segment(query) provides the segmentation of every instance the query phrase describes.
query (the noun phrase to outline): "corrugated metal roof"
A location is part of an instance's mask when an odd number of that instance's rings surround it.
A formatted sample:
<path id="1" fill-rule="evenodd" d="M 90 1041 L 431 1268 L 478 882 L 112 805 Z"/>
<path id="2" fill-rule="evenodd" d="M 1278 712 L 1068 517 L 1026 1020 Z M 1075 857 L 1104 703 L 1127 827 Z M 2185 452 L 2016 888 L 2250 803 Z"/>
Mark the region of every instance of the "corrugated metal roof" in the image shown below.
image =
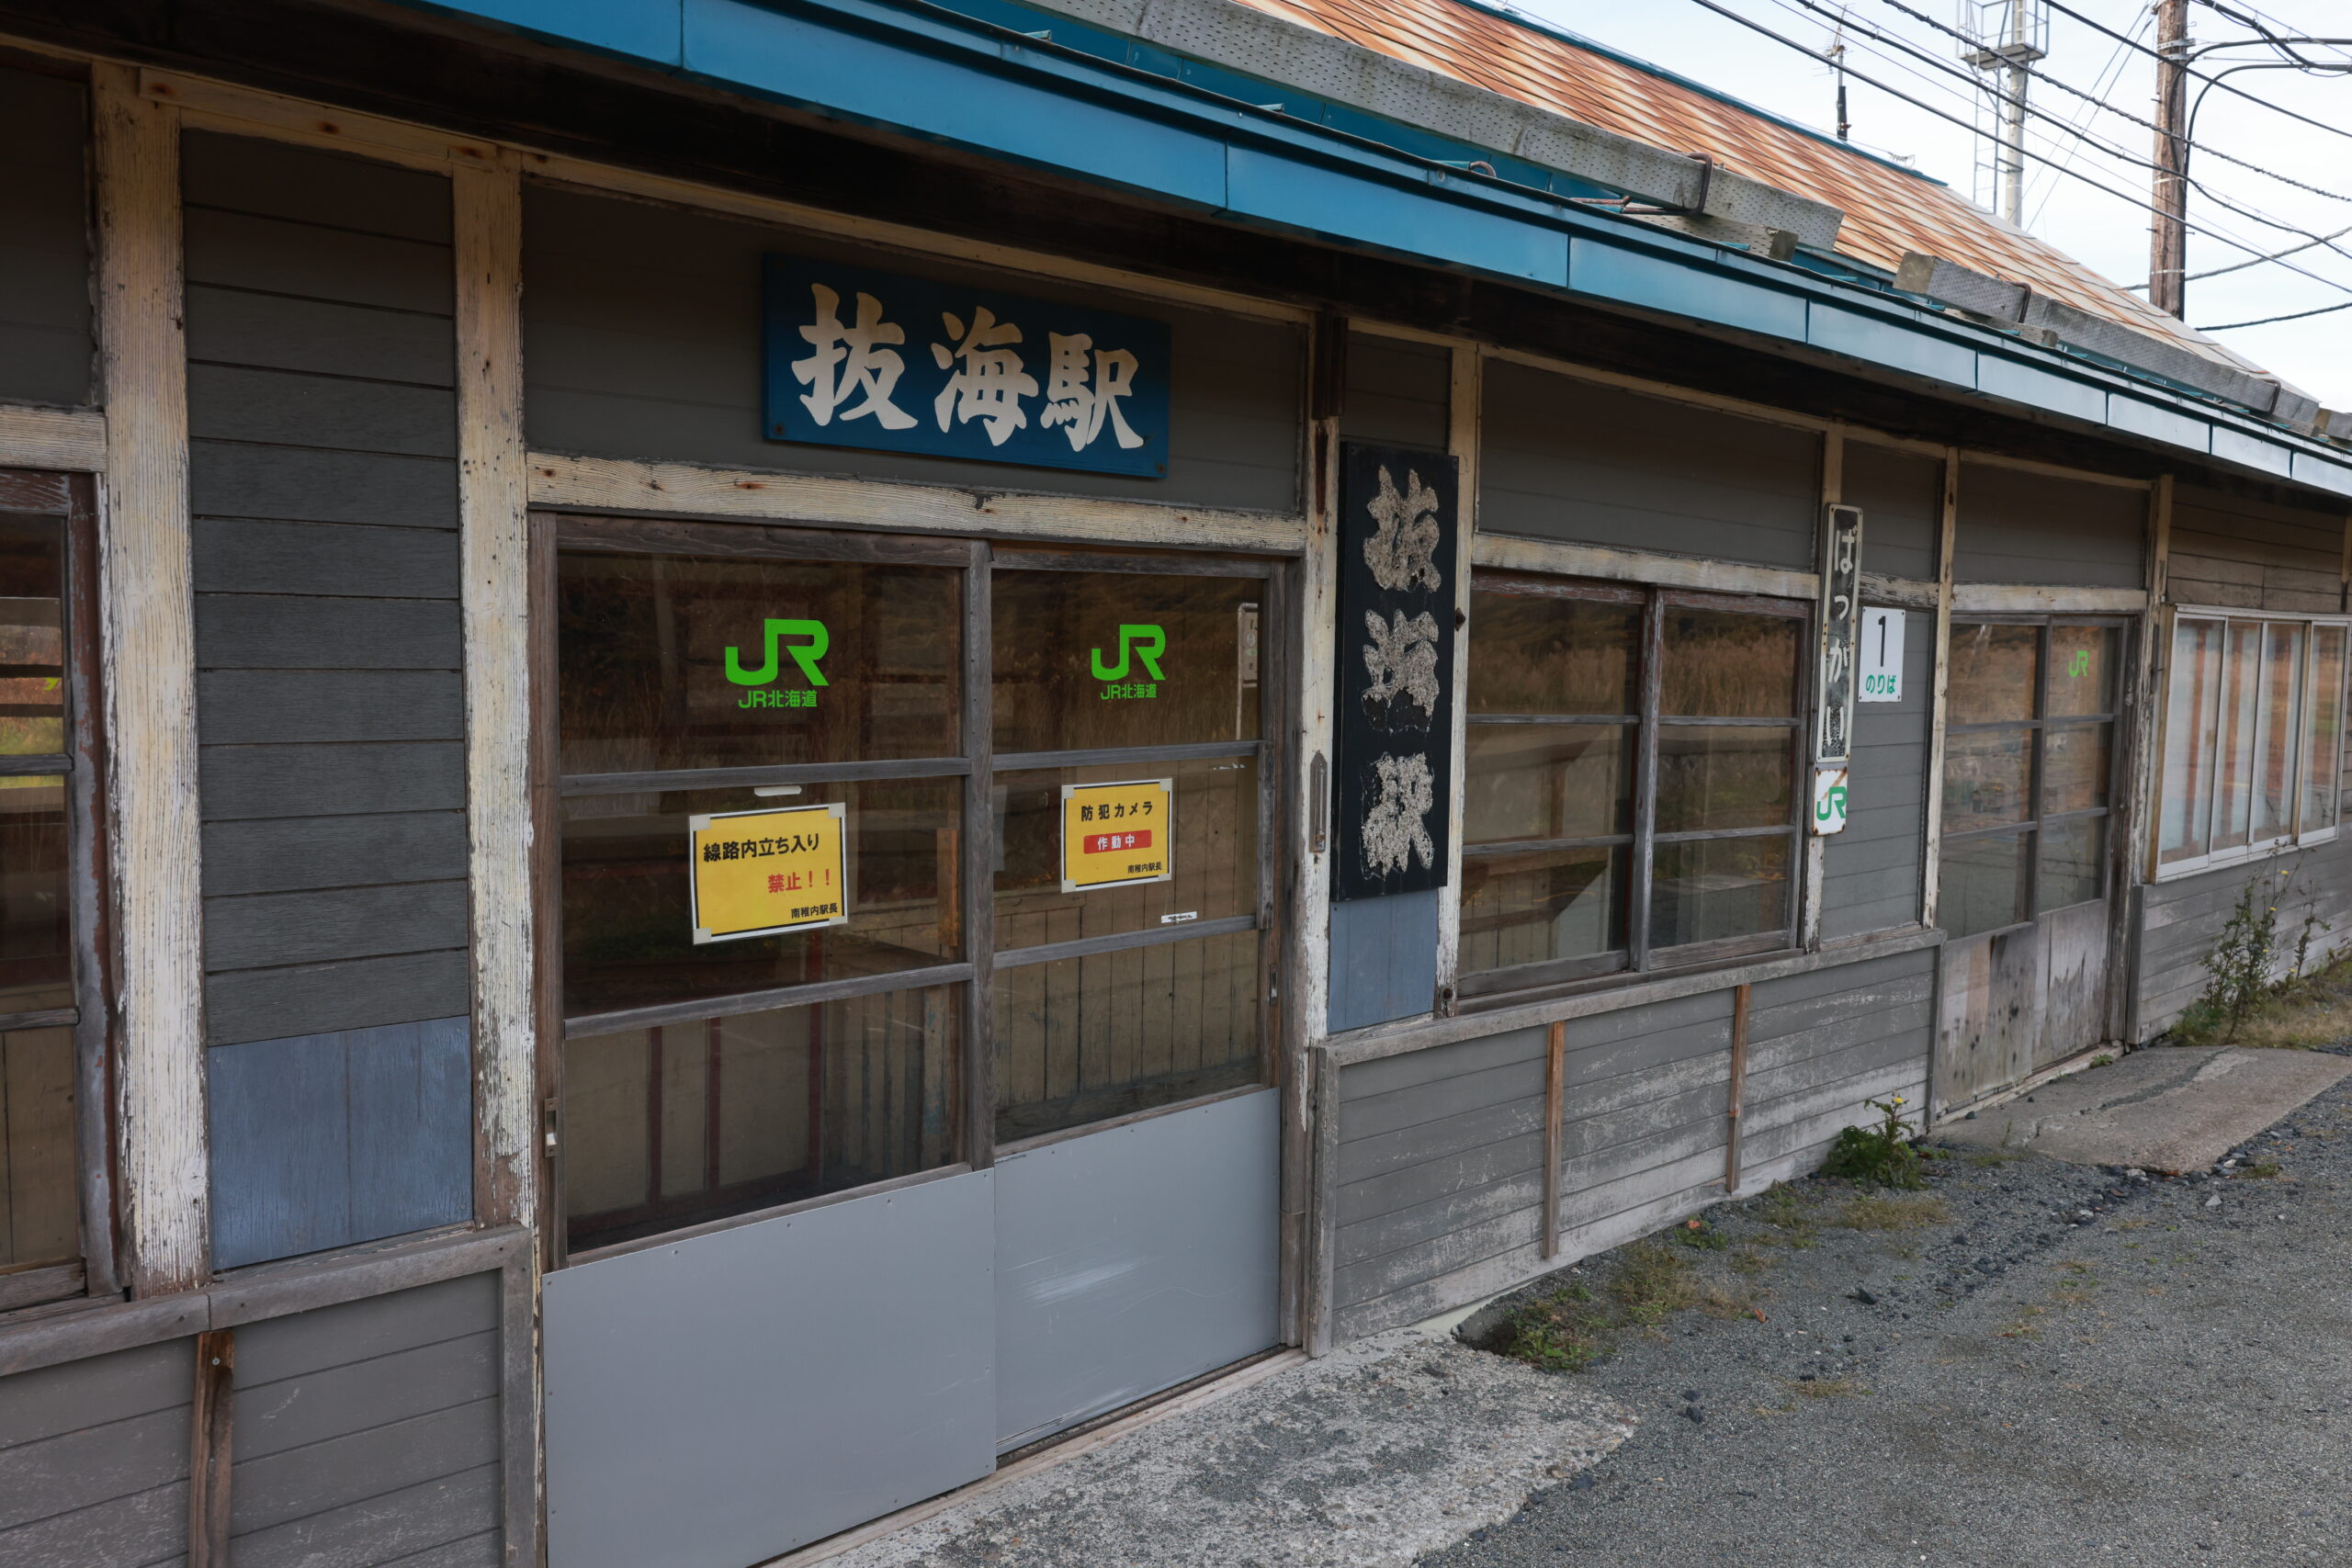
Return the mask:
<path id="1" fill-rule="evenodd" d="M 2032 288 L 2033 291 L 2245 369 L 2256 367 L 2046 243 L 1969 202 L 1943 185 L 1566 36 L 1456 0 L 1240 0 L 1241 4 L 1530 105 L 1672 151 L 1712 155 L 1719 164 L 1760 182 L 1835 206 L 1845 214 L 1838 249 L 1860 261 L 1892 272 L 1906 252 L 1923 252 Z"/>

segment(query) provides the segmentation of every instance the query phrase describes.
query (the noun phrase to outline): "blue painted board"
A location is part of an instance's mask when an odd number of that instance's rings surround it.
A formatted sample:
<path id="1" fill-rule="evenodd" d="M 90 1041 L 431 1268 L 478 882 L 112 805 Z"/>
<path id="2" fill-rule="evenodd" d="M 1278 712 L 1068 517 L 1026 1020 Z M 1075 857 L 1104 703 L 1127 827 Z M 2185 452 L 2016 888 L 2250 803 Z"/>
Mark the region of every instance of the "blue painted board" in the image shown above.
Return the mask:
<path id="1" fill-rule="evenodd" d="M 853 265 L 770 254 L 763 266 L 763 434 L 772 440 L 1160 479 L 1167 474 L 1170 414 L 1171 333 L 1164 321 L 889 273 Z"/>
<path id="2" fill-rule="evenodd" d="M 472 1131 L 469 1020 L 459 1017 L 214 1047 L 208 1052 L 213 1259 L 217 1268 L 232 1268 L 464 1221 L 471 1216 Z"/>
<path id="3" fill-rule="evenodd" d="M 1439 900 L 1450 890 L 1438 889 L 1332 904 L 1330 912 L 1329 1028 L 1334 1032 L 1430 1012 L 1434 1002 Z"/>
<path id="4" fill-rule="evenodd" d="M 1575 291 L 1753 332 L 1803 342 L 1806 327 L 1806 301 L 1803 296 L 1744 280 L 1706 261 L 1677 261 L 1644 250 L 1578 237 L 1571 241 L 1569 283 Z"/>

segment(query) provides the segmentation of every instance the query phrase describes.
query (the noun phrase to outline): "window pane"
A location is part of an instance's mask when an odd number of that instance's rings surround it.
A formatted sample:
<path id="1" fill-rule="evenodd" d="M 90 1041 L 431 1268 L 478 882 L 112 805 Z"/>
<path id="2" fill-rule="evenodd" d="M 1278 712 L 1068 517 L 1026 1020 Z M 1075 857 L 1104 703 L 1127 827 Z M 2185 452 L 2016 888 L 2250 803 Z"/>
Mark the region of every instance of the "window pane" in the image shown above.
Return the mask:
<path id="1" fill-rule="evenodd" d="M 2041 910 L 2061 908 L 2103 897 L 2106 818 L 2088 818 L 2047 826 L 2041 830 L 2041 863 L 2037 898 Z"/>
<path id="2" fill-rule="evenodd" d="M 1252 931 L 999 971 L 995 998 L 997 1138 L 1007 1143 L 1264 1080 L 1260 1049 L 1261 937 Z"/>
<path id="3" fill-rule="evenodd" d="M 1717 717 L 1795 716 L 1799 648 L 1804 623 L 1796 617 L 1751 615 L 1669 605 L 1664 613 L 1660 712 L 1667 715 Z"/>
<path id="4" fill-rule="evenodd" d="M 1473 714 L 1633 715 L 1637 709 L 1637 644 L 1642 616 L 1639 605 L 1574 598 L 1474 591 L 1469 635 L 1469 711 Z"/>
<path id="5" fill-rule="evenodd" d="M 1938 898 L 1938 920 L 1950 937 L 1958 938 L 2017 923 L 2027 918 L 2028 855 L 2033 834 L 2024 833 L 1945 842 L 1941 852 Z"/>
<path id="6" fill-rule="evenodd" d="M 746 790 L 653 793 L 567 798 L 562 827 L 564 1007 L 568 1015 L 726 996 L 802 983 L 887 973 L 945 962 L 963 956 L 957 931 L 962 780 L 944 779 L 813 785 L 794 797 L 763 799 Z M 781 935 L 695 943 L 689 893 L 688 818 L 705 813 L 831 803 L 846 802 L 846 924 Z"/>
<path id="7" fill-rule="evenodd" d="M 66 804 L 64 781 L 53 776 L 0 777 L 0 1012 L 16 1013 L 73 1006 Z"/>
<path id="8" fill-rule="evenodd" d="M 1945 773 L 1941 811 L 1943 830 L 1949 834 L 2026 821 L 2030 814 L 2030 731 L 2020 729 L 1949 735 L 1946 744 Z"/>
<path id="9" fill-rule="evenodd" d="M 1657 830 L 1662 832 L 1713 830 L 1782 825 L 1791 818 L 1793 727 L 1712 727 L 1675 724 L 1661 727 L 1658 737 Z"/>
<path id="10" fill-rule="evenodd" d="M 2213 750 L 2220 721 L 2222 689 L 2222 622 L 2183 620 L 2177 622 L 2170 673 L 2159 853 L 2165 863 L 2202 856 L 2210 850 L 2214 775 Z"/>
<path id="11" fill-rule="evenodd" d="M 1464 842 L 1476 843 L 1604 836 L 1632 832 L 1632 726 L 1505 725 L 1474 723 L 1467 727 L 1464 801 Z"/>
<path id="12" fill-rule="evenodd" d="M 1260 897 L 1259 772 L 1256 759 L 1238 758 L 1178 763 L 1125 764 L 1000 774 L 996 783 L 998 863 L 995 878 L 996 943 L 999 951 L 1258 912 Z M 1172 778 L 1173 839 L 1170 842 L 1171 880 L 1062 892 L 1062 784 L 1112 783 L 1142 777 Z"/>
<path id="13" fill-rule="evenodd" d="M 1774 835 L 1750 838 L 1688 841 L 1657 846 L 1650 917 L 1650 943 L 1655 950 L 1786 930 L 1792 837 Z"/>
<path id="14" fill-rule="evenodd" d="M 2272 622 L 2266 626 L 2260 696 L 2262 716 L 2252 825 L 2252 837 L 2258 841 L 2280 837 L 2292 831 L 2292 812 L 2297 791 L 2295 770 L 2303 653 L 2303 626 Z"/>
<path id="15" fill-rule="evenodd" d="M 932 757 L 958 753 L 962 606 L 959 572 L 950 569 L 831 562 L 575 552 L 560 558 L 558 592 L 561 772 L 568 774 Z"/>
<path id="16" fill-rule="evenodd" d="M 2108 807 L 2111 770 L 2112 724 L 2103 722 L 2086 725 L 2052 726 L 2045 732 L 2041 813 L 2048 815 Z"/>
<path id="17" fill-rule="evenodd" d="M 0 513 L 0 755 L 52 755 L 64 753 L 64 676 L 61 608 L 62 579 L 62 524 L 58 519 Z"/>
<path id="18" fill-rule="evenodd" d="M 1463 973 L 1477 973 L 1527 964 L 1620 952 L 1625 948 L 1625 894 L 1630 852 L 1625 846 L 1600 846 L 1513 854 L 1464 856 L 1460 963 Z"/>
<path id="19" fill-rule="evenodd" d="M 2236 622 L 2227 627 L 2227 660 L 2222 695 L 2217 792 L 2211 845 L 2217 851 L 2244 847 L 2250 841 L 2258 708 L 2256 694 L 2263 629 L 2259 623 Z"/>
<path id="20" fill-rule="evenodd" d="M 2336 782 L 2342 747 L 2342 707 L 2346 681 L 2346 627 L 2323 626 L 2312 627 L 2312 666 L 2304 735 L 2305 774 L 2301 829 L 2306 833 L 2325 829 L 2335 823 L 2337 797 Z"/>
<path id="21" fill-rule="evenodd" d="M 565 1041 L 562 1151 L 571 1248 L 580 1251 L 934 1168 L 957 1158 L 959 1000 L 956 987 L 934 987 Z"/>
<path id="22" fill-rule="evenodd" d="M 2113 712 L 2119 630 L 2113 627 L 2054 625 L 2052 628 L 2045 716 L 2064 716 Z"/>
<path id="23" fill-rule="evenodd" d="M 1948 678 L 1948 722 L 1954 725 L 2017 721 L 2031 718 L 2041 628 L 2034 626 L 1958 623 L 1952 629 Z"/>
<path id="24" fill-rule="evenodd" d="M 80 1258 L 79 1204 L 74 1114 L 75 1049 L 71 1027 L 52 1027 L 0 1033 L 0 1091 L 5 1091 L 5 1118 L 0 1123 L 0 1269 L 71 1263 Z"/>
<path id="25" fill-rule="evenodd" d="M 1255 739 L 1260 735 L 1260 620 L 1265 581 L 1165 574 L 1000 570 L 992 580 L 994 745 L 999 753 L 1125 747 Z"/>

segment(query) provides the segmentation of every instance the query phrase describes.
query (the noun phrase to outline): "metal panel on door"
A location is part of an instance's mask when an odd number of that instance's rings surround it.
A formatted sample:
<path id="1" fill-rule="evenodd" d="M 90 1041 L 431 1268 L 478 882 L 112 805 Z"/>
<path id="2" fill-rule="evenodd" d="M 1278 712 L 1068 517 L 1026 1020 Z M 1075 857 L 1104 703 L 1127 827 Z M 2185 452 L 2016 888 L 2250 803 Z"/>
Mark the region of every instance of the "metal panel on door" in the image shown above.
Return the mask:
<path id="1" fill-rule="evenodd" d="M 999 1158 L 997 1168 L 997 1448 L 1010 1450 L 1267 1348 L 1277 1343 L 1278 1093 L 1271 1088 L 1052 1143 Z"/>
<path id="2" fill-rule="evenodd" d="M 546 1277 L 543 1298 L 548 1522 L 550 1568 L 742 1568 L 989 1473 L 996 1453 L 991 1222 L 995 1180 L 985 1170 L 946 1177 L 561 1269 Z"/>

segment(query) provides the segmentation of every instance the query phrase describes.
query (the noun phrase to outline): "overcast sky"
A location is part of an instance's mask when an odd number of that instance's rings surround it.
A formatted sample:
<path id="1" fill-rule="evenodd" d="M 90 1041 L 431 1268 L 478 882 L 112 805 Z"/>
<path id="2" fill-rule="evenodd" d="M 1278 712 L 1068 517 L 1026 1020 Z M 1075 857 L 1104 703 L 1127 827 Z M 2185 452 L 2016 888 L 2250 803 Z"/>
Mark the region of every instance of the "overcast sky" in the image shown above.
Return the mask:
<path id="1" fill-rule="evenodd" d="M 2191 176 L 2224 200 L 2323 236 L 2352 224 L 2352 137 L 2303 124 L 2231 94 L 2232 86 L 2352 133 L 2352 78 L 2264 69 L 2239 73 L 2208 95 L 2197 118 Z M 1828 68 L 1688 0 L 1518 0 L 1517 8 L 1811 127 L 1834 130 L 1836 85 Z M 2069 135 L 2069 123 L 2139 160 L 2150 156 L 2153 130 L 2037 82 L 2029 101 L 2061 123 L 2037 119 L 2028 132 L 2026 227 L 2121 285 L 2144 283 L 2149 261 L 2148 213 L 2052 169 L 2057 162 L 2144 203 L 2150 173 Z M 1970 85 L 1937 68 L 1960 68 L 1954 40 L 1884 0 L 1716 0 L 1816 51 L 1833 42 L 1838 11 L 1851 18 L 1847 60 L 1852 69 L 1965 120 L 1984 121 Z M 1910 159 L 1917 169 L 1991 205 L 1985 141 L 1864 83 L 1849 80 L 1849 114 L 1855 141 Z M 2188 285 L 2188 320 L 2206 328 L 2352 300 L 2352 259 L 2317 247 L 2288 259 L 2318 279 L 2270 264 Z M 2335 408 L 2352 409 L 2352 309 L 2307 320 L 2217 333 L 2218 339 Z M 2146 121 L 2153 118 L 2154 59 L 2052 10 L 2046 59 L 2038 69 Z M 2352 4 L 2343 0 L 2222 0 L 2233 10 L 2265 17 L 2280 34 L 2352 38 Z M 2193 189 L 2188 222 L 2271 252 L 2301 243 L 2300 236 L 2229 211 Z M 2154 19 L 2143 0 L 2063 0 L 2068 8 L 2148 44 Z M 2255 37 L 2252 29 L 2191 0 L 2189 35 L 2199 45 Z M 2222 239 L 2192 231 L 2188 257 L 2191 274 L 2247 259 Z M 2278 58 L 2267 49 L 2240 48 L 2206 55 L 2199 69 Z M 1950 25 L 1967 0 L 1905 0 L 1911 9 Z M 2313 195 L 2214 155 L 2223 153 L 2342 196 Z M 2350 46 L 2304 50 L 2309 57 L 2352 65 Z M 1863 35 L 1861 28 L 1894 37 L 1928 56 L 1928 61 Z M 2335 242 L 2352 252 L 2352 233 Z"/>

